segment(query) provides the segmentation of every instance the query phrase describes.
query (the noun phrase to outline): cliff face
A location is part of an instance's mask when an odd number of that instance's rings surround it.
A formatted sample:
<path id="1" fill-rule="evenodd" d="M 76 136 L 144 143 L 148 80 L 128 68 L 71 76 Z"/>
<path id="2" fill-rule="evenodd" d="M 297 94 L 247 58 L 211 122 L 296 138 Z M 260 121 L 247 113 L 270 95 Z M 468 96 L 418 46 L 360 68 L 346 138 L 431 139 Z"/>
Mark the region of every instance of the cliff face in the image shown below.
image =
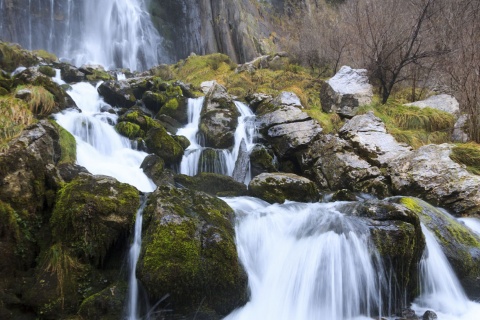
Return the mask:
<path id="1" fill-rule="evenodd" d="M 274 28 L 267 20 L 265 4 L 261 4 L 256 0 L 183 0 L 179 1 L 171 0 L 166 1 L 152 0 L 149 7 L 152 14 L 153 22 L 168 44 L 170 53 L 174 60 L 184 58 L 193 52 L 197 54 L 204 54 L 218 52 L 228 54 L 235 62 L 244 62 L 270 50 L 274 45 L 271 40 L 270 34 Z"/>

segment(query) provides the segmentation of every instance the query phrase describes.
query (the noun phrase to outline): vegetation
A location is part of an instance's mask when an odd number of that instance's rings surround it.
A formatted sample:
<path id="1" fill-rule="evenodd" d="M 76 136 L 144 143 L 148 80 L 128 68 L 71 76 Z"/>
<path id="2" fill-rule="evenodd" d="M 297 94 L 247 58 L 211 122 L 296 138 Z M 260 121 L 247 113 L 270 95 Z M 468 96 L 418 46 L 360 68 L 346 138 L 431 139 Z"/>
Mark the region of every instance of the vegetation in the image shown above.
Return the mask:
<path id="1" fill-rule="evenodd" d="M 23 129 L 36 121 L 29 107 L 25 101 L 13 97 L 10 95 L 8 96 L 0 96 L 0 151 L 5 150 L 9 141 L 21 134 Z"/>
<path id="2" fill-rule="evenodd" d="M 21 85 L 16 88 L 16 94 L 18 95 L 22 90 L 25 98 L 22 97 L 27 103 L 30 109 L 35 115 L 40 116 L 45 116 L 51 114 L 56 105 L 54 95 L 42 86 L 25 85 Z"/>
<path id="3" fill-rule="evenodd" d="M 480 145 L 472 142 L 473 143 L 458 144 L 452 149 L 451 158 L 458 163 L 466 165 L 468 170 L 472 173 L 480 175 Z"/>
<path id="4" fill-rule="evenodd" d="M 76 162 L 76 141 L 73 135 L 62 127 L 52 120 L 51 122 L 53 123 L 59 132 L 59 141 L 61 149 L 61 157 L 58 164 L 67 163 L 72 164 Z"/>

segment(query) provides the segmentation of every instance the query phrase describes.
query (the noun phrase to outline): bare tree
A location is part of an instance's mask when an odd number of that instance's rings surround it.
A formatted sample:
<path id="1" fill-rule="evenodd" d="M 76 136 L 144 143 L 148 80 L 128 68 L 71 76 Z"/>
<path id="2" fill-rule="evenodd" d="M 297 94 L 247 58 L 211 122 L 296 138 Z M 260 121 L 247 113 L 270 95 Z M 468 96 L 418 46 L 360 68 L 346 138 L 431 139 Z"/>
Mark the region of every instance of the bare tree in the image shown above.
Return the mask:
<path id="1" fill-rule="evenodd" d="M 357 36 L 352 38 L 352 56 L 358 64 L 368 69 L 371 77 L 380 88 L 382 103 L 386 103 L 395 86 L 399 83 L 408 79 L 406 69 L 413 64 L 420 64 L 433 57 L 437 57 L 448 52 L 448 48 L 438 46 L 433 36 L 439 12 L 436 0 L 399 1 L 395 0 L 372 1 L 364 0 L 353 0 L 343 7 L 343 15 L 352 19 L 350 26 L 350 34 Z"/>

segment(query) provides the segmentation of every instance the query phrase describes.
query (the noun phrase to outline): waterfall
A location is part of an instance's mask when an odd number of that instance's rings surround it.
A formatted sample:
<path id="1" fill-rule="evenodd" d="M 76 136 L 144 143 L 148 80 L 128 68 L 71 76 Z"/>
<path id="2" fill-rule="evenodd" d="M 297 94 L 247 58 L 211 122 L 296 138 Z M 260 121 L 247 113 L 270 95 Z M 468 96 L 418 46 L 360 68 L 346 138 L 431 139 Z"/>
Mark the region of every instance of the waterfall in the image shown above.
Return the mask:
<path id="1" fill-rule="evenodd" d="M 76 83 L 68 93 L 82 111 L 81 113 L 75 110 L 67 110 L 55 115 L 56 121 L 63 127 L 75 136 L 77 144 L 77 163 L 93 174 L 101 174 L 111 176 L 122 182 L 129 183 L 144 192 L 152 192 L 156 187 L 151 180 L 147 178 L 140 166 L 147 153 L 131 149 L 130 141 L 116 132 L 113 126 L 117 120 L 117 116 L 109 113 L 100 111 L 106 104 L 99 96 L 95 87 L 88 83 Z"/>
<path id="2" fill-rule="evenodd" d="M 145 0 L 111 0 L 107 1 L 89 0 L 78 2 L 71 0 L 35 0 L 21 1 L 12 4 L 7 0 L 0 0 L 0 13 L 4 18 L 0 20 L 0 38 L 8 41 L 20 43 L 24 47 L 28 49 L 45 49 L 79 66 L 86 63 L 100 64 L 108 68 L 128 68 L 132 70 L 144 70 L 163 62 L 170 62 L 166 57 L 163 47 L 163 40 L 154 26 L 146 7 Z"/>
<path id="3" fill-rule="evenodd" d="M 235 210 L 237 215 L 236 234 L 237 250 L 248 275 L 251 298 L 246 305 L 227 316 L 228 320 L 240 319 L 289 320 L 294 319 L 305 320 L 326 319 L 333 320 L 377 317 L 382 309 L 382 293 L 387 293 L 388 286 L 382 279 L 383 271 L 374 250 L 369 244 L 369 232 L 367 226 L 359 219 L 341 214 L 335 208 L 335 203 L 323 204 L 319 203 L 311 204 L 288 202 L 282 205 L 271 205 L 259 199 L 244 197 L 223 199 Z"/>
<path id="4" fill-rule="evenodd" d="M 427 310 L 434 310 L 438 315 L 440 319 L 452 319 L 472 320 L 477 319 L 480 312 L 480 304 L 468 300 L 466 295 L 440 246 L 431 231 L 422 224 L 422 229 L 426 242 L 426 249 L 422 257 L 420 264 L 420 271 L 421 293 L 414 303 L 413 308 L 420 315 Z"/>
<path id="5" fill-rule="evenodd" d="M 474 232 L 480 235 L 480 220 L 476 218 L 470 217 L 466 217 L 468 218 L 459 218 L 458 220 L 462 222 L 469 228 Z"/>
<path id="6" fill-rule="evenodd" d="M 195 99 L 189 99 L 188 106 L 188 124 L 184 127 L 178 130 L 177 135 L 183 135 L 189 140 L 191 144 L 186 150 L 180 165 L 180 173 L 193 176 L 201 172 L 211 172 L 225 175 L 232 176 L 234 171 L 237 160 L 240 154 L 242 141 L 246 144 L 246 152 L 250 152 L 254 145 L 253 141 L 255 131 L 254 120 L 255 116 L 248 106 L 235 100 L 235 104 L 240 114 L 238 121 L 238 125 L 235 132 L 234 143 L 231 149 L 217 149 L 205 148 L 202 139 L 199 129 L 201 111 L 203 106 L 204 97 Z M 249 173 L 244 182 L 248 183 L 250 179 Z"/>
<path id="7" fill-rule="evenodd" d="M 140 255 L 142 239 L 141 240 L 142 233 L 143 211 L 146 204 L 146 198 L 142 203 L 136 214 L 136 217 L 134 231 L 134 238 L 130 249 L 129 256 L 129 268 L 130 268 L 128 297 L 127 308 L 127 320 L 134 320 L 139 319 L 138 300 L 139 299 L 138 294 L 139 289 L 138 286 L 138 282 L 136 276 L 136 268 L 138 260 Z"/>

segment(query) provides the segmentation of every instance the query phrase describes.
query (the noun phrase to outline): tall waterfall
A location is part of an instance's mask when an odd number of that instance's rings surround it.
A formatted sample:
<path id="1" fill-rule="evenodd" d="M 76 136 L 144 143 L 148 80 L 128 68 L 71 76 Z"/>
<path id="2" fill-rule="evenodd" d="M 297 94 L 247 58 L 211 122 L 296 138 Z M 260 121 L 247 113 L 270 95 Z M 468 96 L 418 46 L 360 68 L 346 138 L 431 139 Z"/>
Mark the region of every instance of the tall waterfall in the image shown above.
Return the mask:
<path id="1" fill-rule="evenodd" d="M 438 315 L 439 319 L 452 320 L 473 320 L 478 319 L 480 312 L 480 304 L 469 300 L 466 295 L 440 246 L 432 232 L 422 224 L 422 230 L 424 234 L 426 242 L 426 249 L 421 259 L 420 268 L 421 293 L 414 303 L 413 308 L 419 314 L 423 314 L 424 311 L 433 309 Z"/>
<path id="2" fill-rule="evenodd" d="M 189 99 L 188 108 L 188 116 L 189 122 L 185 127 L 178 130 L 177 135 L 183 135 L 189 140 L 191 144 L 186 150 L 180 165 L 180 173 L 192 176 L 200 172 L 211 172 L 231 176 L 233 175 L 238 157 L 242 151 L 242 143 L 244 144 L 244 148 L 243 152 L 249 152 L 254 146 L 253 140 L 255 131 L 254 120 L 254 114 L 248 106 L 235 100 L 235 104 L 240 114 L 235 134 L 234 144 L 231 149 L 213 149 L 204 147 L 201 135 L 199 131 L 200 117 L 203 104 L 205 98 L 198 98 L 196 99 Z M 248 173 L 244 182 L 248 183 L 250 179 L 250 175 Z M 213 157 L 204 156 L 209 153 L 214 153 Z"/>
<path id="3" fill-rule="evenodd" d="M 381 265 L 369 244 L 369 230 L 360 220 L 346 216 L 336 211 L 334 203 L 325 204 L 317 203 L 313 204 L 293 203 L 271 205 L 259 199 L 241 197 L 224 199 L 237 213 L 236 237 L 239 256 L 248 274 L 251 297 L 247 305 L 235 311 L 225 319 L 231 320 L 240 319 L 289 320 L 293 319 L 306 320 L 324 319 L 335 320 L 372 317 L 378 315 L 384 303 L 381 298 L 388 288 L 382 277 L 383 273 Z"/>
<path id="4" fill-rule="evenodd" d="M 0 12 L 3 17 L 0 21 L 0 38 L 8 41 L 17 42 L 27 49 L 45 49 L 78 65 L 86 63 L 93 63 L 100 64 L 108 68 L 129 68 L 133 70 L 143 70 L 163 62 L 168 62 L 165 58 L 163 47 L 163 40 L 154 26 L 146 9 L 145 0 L 85 0 L 81 1 L 67 0 L 24 0 L 18 1 L 0 0 Z"/>
<path id="5" fill-rule="evenodd" d="M 106 104 L 99 96 L 95 87 L 88 83 L 78 83 L 72 85 L 72 89 L 68 92 L 82 112 L 80 113 L 74 110 L 68 110 L 56 115 L 56 119 L 59 124 L 75 136 L 77 143 L 77 163 L 83 166 L 93 174 L 102 174 L 111 176 L 122 182 L 129 183 L 144 192 L 151 192 L 156 188 L 151 180 L 147 178 L 140 166 L 147 153 L 133 150 L 129 140 L 116 132 L 113 126 L 117 120 L 117 116 L 106 112 L 101 112 L 101 107 Z"/>

